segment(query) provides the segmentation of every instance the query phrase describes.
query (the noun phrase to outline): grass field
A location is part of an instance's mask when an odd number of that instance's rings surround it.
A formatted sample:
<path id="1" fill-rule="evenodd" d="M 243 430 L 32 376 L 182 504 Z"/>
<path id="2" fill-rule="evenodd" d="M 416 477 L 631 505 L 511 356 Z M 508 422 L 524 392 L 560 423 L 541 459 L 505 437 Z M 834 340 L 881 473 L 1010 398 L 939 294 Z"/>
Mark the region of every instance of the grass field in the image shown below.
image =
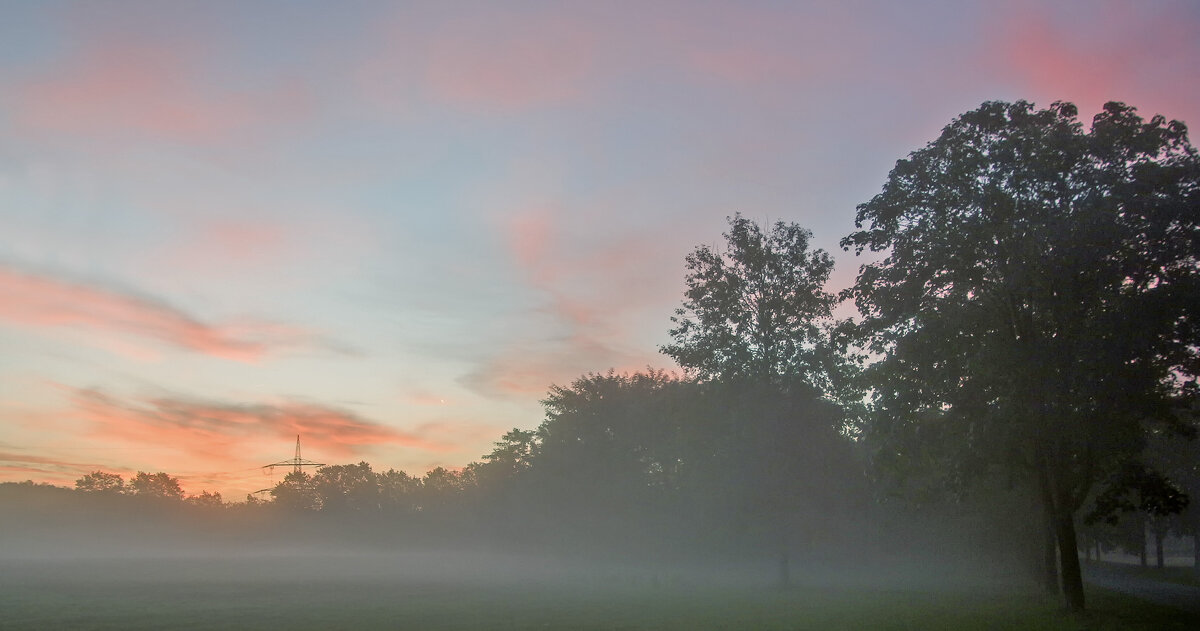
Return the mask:
<path id="1" fill-rule="evenodd" d="M 1153 580 L 1200 587 L 1200 575 L 1191 567 L 1168 566 L 1161 569 L 1153 566 L 1143 567 L 1139 565 L 1106 562 L 1098 565 L 1130 575 Z"/>
<path id="2" fill-rule="evenodd" d="M 1135 630 L 1200 628 L 1200 618 L 1146 604 L 1110 592 L 1090 591 L 1090 612 L 1082 621 L 1064 613 L 1059 603 L 1028 592 L 832 588 L 807 585 L 786 590 L 661 582 L 640 577 L 626 582 L 622 578 L 513 581 L 430 579 L 293 572 L 272 576 L 268 569 L 242 578 L 211 572 L 165 572 L 136 565 L 107 568 L 101 563 L 82 569 L 70 563 L 0 566 L 0 628 L 7 629 L 543 629 L 908 629 Z"/>

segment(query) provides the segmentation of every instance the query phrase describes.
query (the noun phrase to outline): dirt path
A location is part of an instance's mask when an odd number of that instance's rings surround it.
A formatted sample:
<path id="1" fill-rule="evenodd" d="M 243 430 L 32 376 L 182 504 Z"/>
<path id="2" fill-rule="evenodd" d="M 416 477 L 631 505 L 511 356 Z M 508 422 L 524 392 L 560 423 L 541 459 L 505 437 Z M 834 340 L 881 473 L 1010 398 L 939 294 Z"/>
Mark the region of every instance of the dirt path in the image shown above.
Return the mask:
<path id="1" fill-rule="evenodd" d="M 1090 565 L 1083 568 L 1084 580 L 1096 586 L 1122 592 L 1148 601 L 1170 606 L 1194 613 L 1200 613 L 1200 587 L 1154 580 L 1128 574 L 1115 567 Z"/>

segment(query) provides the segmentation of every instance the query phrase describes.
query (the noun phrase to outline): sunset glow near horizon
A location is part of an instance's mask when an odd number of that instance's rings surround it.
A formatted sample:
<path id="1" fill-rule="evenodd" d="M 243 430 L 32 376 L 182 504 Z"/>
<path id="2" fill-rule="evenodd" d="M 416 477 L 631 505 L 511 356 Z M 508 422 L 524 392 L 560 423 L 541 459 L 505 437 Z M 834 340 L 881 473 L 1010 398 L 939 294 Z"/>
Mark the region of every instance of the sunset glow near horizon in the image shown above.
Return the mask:
<path id="1" fill-rule="evenodd" d="M 299 433 L 307 458 L 335 465 L 362 461 L 415 474 L 478 460 L 510 427 L 536 428 L 547 389 L 587 373 L 676 367 L 658 352 L 683 293 L 685 255 L 700 243 L 718 243 L 728 215 L 799 222 L 839 261 L 830 289 L 848 286 L 860 263 L 836 246 L 853 228 L 855 207 L 877 193 L 894 162 L 932 139 L 954 117 L 988 100 L 1072 101 L 1086 122 L 1108 99 L 1200 126 L 1200 5 L 1188 2 L 936 3 L 852 2 L 330 3 L 310 2 L 0 2 L 0 481 L 31 480 L 69 486 L 89 470 L 170 472 L 191 495 L 209 489 L 235 501 L 282 478 L 260 466 L 289 458 Z"/>

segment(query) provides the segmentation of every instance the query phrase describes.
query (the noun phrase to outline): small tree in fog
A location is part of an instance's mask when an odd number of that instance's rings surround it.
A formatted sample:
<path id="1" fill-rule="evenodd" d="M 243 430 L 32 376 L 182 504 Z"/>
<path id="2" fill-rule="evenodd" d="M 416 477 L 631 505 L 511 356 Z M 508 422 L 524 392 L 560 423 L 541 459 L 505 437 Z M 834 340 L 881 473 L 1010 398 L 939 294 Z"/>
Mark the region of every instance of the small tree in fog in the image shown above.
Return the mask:
<path id="1" fill-rule="evenodd" d="M 811 547 L 815 516 L 828 513 L 828 491 L 839 487 L 850 463 L 844 456 L 839 467 L 823 467 L 821 455 L 844 454 L 837 431 L 845 422 L 844 413 L 819 399 L 845 400 L 851 365 L 833 343 L 835 323 L 831 313 L 839 299 L 824 289 L 834 265 L 828 252 L 808 247 L 813 234 L 795 223 L 778 222 L 767 232 L 739 214 L 729 219 L 724 250 L 702 245 L 687 256 L 686 298 L 671 321 L 677 326 L 669 331 L 674 342 L 660 348 L 692 376 L 710 385 L 704 392 L 714 412 L 726 418 L 714 424 L 727 444 L 717 452 L 727 456 L 727 475 L 739 482 L 736 514 L 759 530 L 773 531 L 780 554 L 780 583 L 787 585 L 789 551 L 796 539 Z"/>
<path id="2" fill-rule="evenodd" d="M 1164 432 L 1155 433 L 1148 441 L 1145 458 L 1146 462 L 1157 471 L 1161 471 L 1178 490 L 1189 500 L 1184 508 L 1177 512 L 1167 510 L 1159 525 L 1161 537 L 1164 526 L 1180 537 L 1190 537 L 1193 541 L 1195 573 L 1200 576 L 1200 397 L 1194 397 L 1181 414 L 1187 424 L 1186 436 L 1171 435 Z"/>
<path id="3" fill-rule="evenodd" d="M 129 491 L 137 497 L 173 500 L 182 500 L 184 496 L 179 479 L 162 472 L 151 474 L 139 471 L 129 484 Z"/>
<path id="4" fill-rule="evenodd" d="M 1135 541 L 1144 565 L 1146 563 L 1145 532 L 1148 526 L 1156 541 L 1157 565 L 1160 569 L 1164 566 L 1163 551 L 1163 541 L 1170 528 L 1170 518 L 1186 509 L 1189 503 L 1189 496 L 1163 474 L 1137 461 L 1129 461 L 1111 476 L 1102 492 L 1094 499 L 1092 508 L 1085 518 L 1085 522 L 1103 521 L 1114 526 L 1120 521 L 1122 514 L 1131 514 L 1137 525 Z"/>
<path id="5" fill-rule="evenodd" d="M 90 493 L 120 494 L 125 492 L 125 482 L 121 475 L 99 471 L 94 471 L 76 480 L 75 485 L 75 489 L 79 491 Z"/>

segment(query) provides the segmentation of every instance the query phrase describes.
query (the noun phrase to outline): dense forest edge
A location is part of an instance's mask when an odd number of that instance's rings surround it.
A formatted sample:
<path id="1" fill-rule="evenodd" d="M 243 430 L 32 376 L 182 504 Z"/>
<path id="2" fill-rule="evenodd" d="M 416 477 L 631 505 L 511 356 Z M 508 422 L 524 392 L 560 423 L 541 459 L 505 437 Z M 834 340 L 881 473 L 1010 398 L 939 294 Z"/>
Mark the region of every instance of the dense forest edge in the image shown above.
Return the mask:
<path id="1" fill-rule="evenodd" d="M 88 473 L 71 489 L 29 482 L 0 484 L 0 557 L 11 559 L 231 553 L 278 554 L 317 549 L 369 556 L 383 550 L 496 555 L 496 571 L 522 557 L 678 567 L 725 567 L 783 587 L 799 581 L 856 584 L 906 569 L 905 580 L 1036 584 L 1077 613 L 1085 608 L 1081 565 L 1118 549 L 1163 569 L 1170 538 L 1191 539 L 1195 571 L 1200 574 L 1200 331 L 1200 159 L 1182 122 L 1141 117 L 1132 106 L 1109 102 L 1085 130 L 1074 104 L 1058 102 L 1043 110 L 1022 101 L 986 103 L 949 123 L 938 138 L 896 163 L 880 193 L 857 208 L 856 230 L 840 246 L 868 258 L 851 287 L 828 291 L 834 261 L 801 225 L 781 221 L 765 227 L 737 213 L 729 219 L 722 246 L 700 246 L 686 256 L 686 292 L 661 351 L 684 371 L 594 372 L 549 388 L 538 428 L 509 430 L 477 463 L 415 475 L 362 462 L 293 470 L 272 488 L 235 503 L 205 490 L 189 495 L 169 472 Z M 834 310 L 852 300 L 860 317 L 838 320 Z"/>

